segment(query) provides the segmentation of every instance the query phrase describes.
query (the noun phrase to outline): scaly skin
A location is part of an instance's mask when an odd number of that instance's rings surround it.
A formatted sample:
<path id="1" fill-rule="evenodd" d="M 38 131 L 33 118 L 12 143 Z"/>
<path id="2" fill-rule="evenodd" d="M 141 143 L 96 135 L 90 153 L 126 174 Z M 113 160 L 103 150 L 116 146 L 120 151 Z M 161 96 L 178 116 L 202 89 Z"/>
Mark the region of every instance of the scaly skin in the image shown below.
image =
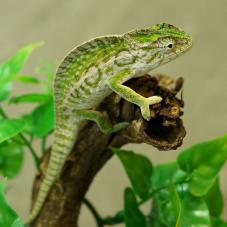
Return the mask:
<path id="1" fill-rule="evenodd" d="M 141 76 L 153 69 L 176 58 L 188 50 L 192 44 L 192 38 L 183 31 L 171 25 L 163 23 L 146 29 L 135 30 L 122 35 L 107 36 L 93 39 L 77 47 L 67 55 L 60 65 L 57 71 L 54 83 L 55 113 L 56 117 L 54 139 L 50 160 L 46 175 L 42 183 L 36 200 L 28 220 L 30 222 L 37 217 L 55 180 L 59 175 L 67 157 L 76 141 L 79 126 L 82 120 L 91 120 L 96 122 L 101 130 L 105 133 L 111 133 L 120 130 L 129 124 L 125 122 L 119 123 L 115 125 L 111 125 L 107 117 L 103 114 L 92 109 L 100 104 L 104 98 L 114 91 L 123 98 L 139 106 L 141 110 L 142 115 L 146 121 L 150 119 L 149 105 L 161 102 L 162 98 L 158 96 L 154 96 L 147 98 L 143 97 L 122 84 L 132 78 Z"/>

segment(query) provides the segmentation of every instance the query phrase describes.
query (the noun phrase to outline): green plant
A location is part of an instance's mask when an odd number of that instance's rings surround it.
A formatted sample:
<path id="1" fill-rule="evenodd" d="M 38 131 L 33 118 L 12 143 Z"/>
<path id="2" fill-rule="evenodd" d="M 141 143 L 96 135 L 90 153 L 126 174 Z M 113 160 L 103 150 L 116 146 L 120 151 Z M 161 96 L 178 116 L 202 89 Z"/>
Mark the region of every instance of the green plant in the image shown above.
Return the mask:
<path id="1" fill-rule="evenodd" d="M 84 199 L 84 202 L 93 214 L 99 227 L 124 223 L 126 227 L 174 227 L 188 227 L 192 226 L 217 227 L 227 227 L 227 222 L 223 221 L 221 217 L 224 204 L 219 182 L 219 175 L 227 157 L 227 135 L 213 140 L 197 144 L 179 153 L 175 162 L 161 164 L 154 166 L 148 158 L 134 152 L 121 149 L 113 149 L 114 154 L 119 158 L 132 185 L 124 190 L 124 208 L 113 216 L 101 217 L 95 208 L 88 200 Z M 25 149 L 29 150 L 33 157 L 36 166 L 39 167 L 40 158 L 46 149 L 46 141 L 53 130 L 54 124 L 54 116 L 53 99 L 51 87 L 51 83 L 53 75 L 53 71 L 50 66 L 36 69 L 35 74 L 40 74 L 45 77 L 43 82 L 35 76 L 21 74 L 21 70 L 32 51 L 42 44 L 33 44 L 19 50 L 16 54 L 0 66 L 0 170 L 3 176 L 9 179 L 16 177 L 19 173 L 23 165 L 23 160 Z M 23 227 L 22 222 L 15 212 L 9 207 L 4 198 L 6 180 L 0 181 L 0 226 L 7 227 Z M 14 83 L 22 83 L 41 87 L 42 93 L 36 93 L 24 94 L 15 97 L 11 95 L 12 88 Z M 32 110 L 16 117 L 8 115 L 5 110 L 8 106 L 22 103 L 29 103 L 34 105 Z M 34 140 L 39 140 L 41 149 L 37 152 L 33 147 Z M 150 204 L 150 209 L 147 213 L 141 210 L 141 206 L 146 203 Z"/>
<path id="2" fill-rule="evenodd" d="M 35 165 L 39 167 L 40 158 L 46 147 L 46 140 L 53 130 L 54 124 L 54 113 L 51 83 L 53 75 L 53 70 L 48 66 L 37 68 L 35 74 L 41 74 L 45 77 L 43 82 L 35 76 L 21 74 L 21 71 L 33 50 L 34 50 L 42 45 L 42 43 L 35 43 L 21 49 L 13 56 L 0 65 L 0 170 L 2 175 L 8 179 L 16 177 L 19 173 L 23 165 L 24 152 L 27 147 L 34 159 Z M 0 211 L 0 226 L 8 227 L 9 226 L 23 226 L 17 217 L 15 212 L 6 204 L 3 193 L 5 189 L 5 182 L 1 182 L 0 188 L 1 190 Z M 18 96 L 12 96 L 11 93 L 14 83 L 22 83 L 30 85 L 40 86 L 42 93 L 31 93 Z M 30 103 L 35 107 L 30 112 L 26 112 L 21 115 L 16 117 L 10 116 L 5 111 L 6 107 L 17 104 L 21 104 Z M 36 151 L 33 147 L 34 140 L 40 140 L 41 146 L 41 152 Z"/>

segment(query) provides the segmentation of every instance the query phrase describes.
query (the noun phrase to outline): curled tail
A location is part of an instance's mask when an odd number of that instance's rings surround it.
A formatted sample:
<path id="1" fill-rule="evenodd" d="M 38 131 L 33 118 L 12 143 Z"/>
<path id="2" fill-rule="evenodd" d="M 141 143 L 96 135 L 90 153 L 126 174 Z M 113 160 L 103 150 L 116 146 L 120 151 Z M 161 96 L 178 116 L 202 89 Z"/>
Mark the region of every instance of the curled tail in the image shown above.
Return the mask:
<path id="1" fill-rule="evenodd" d="M 51 152 L 51 154 L 46 174 L 42 183 L 41 184 L 39 191 L 34 204 L 30 213 L 28 219 L 26 223 L 30 223 L 31 222 L 36 218 L 40 211 L 54 182 L 60 173 L 62 169 L 66 159 L 71 151 L 76 140 L 79 125 L 79 121 L 75 122 L 67 120 L 69 121 L 65 122 L 57 122 L 55 131 L 54 136 L 54 140 Z"/>

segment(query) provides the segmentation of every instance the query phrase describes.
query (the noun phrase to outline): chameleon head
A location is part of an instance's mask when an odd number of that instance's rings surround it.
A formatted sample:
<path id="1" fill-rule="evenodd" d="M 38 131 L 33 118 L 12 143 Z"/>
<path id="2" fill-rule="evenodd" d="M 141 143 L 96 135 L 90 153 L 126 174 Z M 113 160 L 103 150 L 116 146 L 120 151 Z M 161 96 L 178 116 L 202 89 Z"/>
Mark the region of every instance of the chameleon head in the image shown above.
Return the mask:
<path id="1" fill-rule="evenodd" d="M 147 54 L 147 59 L 150 59 L 151 62 L 156 61 L 157 65 L 163 64 L 173 59 L 186 52 L 192 45 L 192 38 L 189 34 L 170 24 L 162 23 L 163 24 L 158 24 L 147 29 L 135 30 L 124 35 L 129 39 L 129 40 L 133 48 L 139 50 Z"/>

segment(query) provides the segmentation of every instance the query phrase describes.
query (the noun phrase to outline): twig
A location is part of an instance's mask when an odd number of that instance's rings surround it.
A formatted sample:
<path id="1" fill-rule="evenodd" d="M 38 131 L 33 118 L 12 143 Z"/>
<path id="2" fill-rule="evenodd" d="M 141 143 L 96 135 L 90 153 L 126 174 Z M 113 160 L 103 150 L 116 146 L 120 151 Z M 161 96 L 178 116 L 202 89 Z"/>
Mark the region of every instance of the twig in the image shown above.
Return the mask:
<path id="1" fill-rule="evenodd" d="M 102 219 L 95 207 L 93 205 L 88 199 L 84 198 L 83 201 L 83 202 L 91 212 L 93 214 L 95 221 L 96 219 L 97 227 L 104 227 Z"/>

